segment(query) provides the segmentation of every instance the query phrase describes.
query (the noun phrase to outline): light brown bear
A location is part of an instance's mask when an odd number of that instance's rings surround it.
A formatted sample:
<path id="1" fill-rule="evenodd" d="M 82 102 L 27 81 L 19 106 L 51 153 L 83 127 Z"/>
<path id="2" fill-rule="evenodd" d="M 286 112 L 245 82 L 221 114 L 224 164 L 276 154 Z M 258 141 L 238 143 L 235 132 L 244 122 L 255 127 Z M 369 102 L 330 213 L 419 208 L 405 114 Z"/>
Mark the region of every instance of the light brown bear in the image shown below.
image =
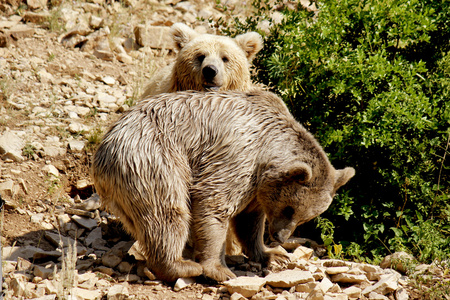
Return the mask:
<path id="1" fill-rule="evenodd" d="M 203 91 L 210 90 L 226 90 L 247 91 L 253 87 L 250 76 L 250 64 L 254 57 L 262 49 L 263 43 L 262 38 L 257 32 L 250 32 L 239 35 L 234 38 L 210 34 L 200 34 L 183 23 L 175 23 L 170 29 L 178 52 L 176 60 L 161 70 L 157 71 L 146 88 L 141 98 L 162 93 L 189 90 Z"/>
<path id="2" fill-rule="evenodd" d="M 270 260 L 282 261 L 288 258 L 280 251 L 263 245 L 263 235 L 267 218 L 270 237 L 276 242 L 283 243 L 299 225 L 316 217 L 328 208 L 337 189 L 348 181 L 354 174 L 354 168 L 335 170 L 321 147 L 311 134 L 294 119 L 280 98 L 270 92 L 254 91 L 249 93 L 231 92 L 182 92 L 158 95 L 144 100 L 124 114 L 106 134 L 93 158 L 92 175 L 96 189 L 105 207 L 119 218 L 129 232 L 138 240 L 147 259 L 148 266 L 160 279 L 172 281 L 177 278 L 204 275 L 218 281 L 236 277 L 225 264 L 224 253 L 226 235 L 229 227 L 234 231 L 246 255 L 252 260 L 266 265 Z M 182 253 L 190 232 L 192 232 L 197 262 L 183 259 Z"/>

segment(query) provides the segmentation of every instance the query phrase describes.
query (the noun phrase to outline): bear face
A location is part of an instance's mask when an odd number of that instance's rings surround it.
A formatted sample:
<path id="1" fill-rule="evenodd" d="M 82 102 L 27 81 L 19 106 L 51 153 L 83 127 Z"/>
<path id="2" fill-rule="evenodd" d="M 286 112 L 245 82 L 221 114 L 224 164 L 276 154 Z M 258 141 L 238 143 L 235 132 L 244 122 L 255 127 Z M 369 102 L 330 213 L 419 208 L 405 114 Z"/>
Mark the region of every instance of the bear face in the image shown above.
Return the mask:
<path id="1" fill-rule="evenodd" d="M 179 51 L 175 66 L 177 90 L 196 90 L 200 91 L 205 90 L 248 90 L 251 84 L 249 71 L 250 63 L 254 57 L 262 48 L 262 39 L 260 35 L 254 32 L 246 33 L 233 38 L 208 34 L 199 34 L 185 25 L 179 23 L 173 25 L 172 30 L 176 47 Z"/>
<path id="2" fill-rule="evenodd" d="M 189 90 L 204 91 L 212 90 L 217 91 L 233 90 L 240 91 L 247 91 L 253 88 L 250 75 L 250 64 L 254 57 L 262 49 L 263 43 L 262 38 L 257 32 L 250 32 L 239 35 L 233 38 L 211 34 L 202 34 L 198 33 L 183 23 L 176 23 L 171 28 L 171 33 L 178 53 L 174 62 L 170 64 L 154 75 L 141 97 L 143 99 L 149 96 L 167 92 L 172 92 Z"/>
<path id="3" fill-rule="evenodd" d="M 327 210 L 338 188 L 345 184 L 355 173 L 354 168 L 347 168 L 340 170 L 336 170 L 324 163 L 326 160 L 319 161 L 321 165 L 314 168 L 307 164 L 301 161 L 290 162 L 276 167 L 272 167 L 267 170 L 263 176 L 263 183 L 258 193 L 258 200 L 264 208 L 268 223 L 269 234 L 272 240 L 281 244 L 287 240 L 298 226 L 311 220 L 322 213 Z"/>

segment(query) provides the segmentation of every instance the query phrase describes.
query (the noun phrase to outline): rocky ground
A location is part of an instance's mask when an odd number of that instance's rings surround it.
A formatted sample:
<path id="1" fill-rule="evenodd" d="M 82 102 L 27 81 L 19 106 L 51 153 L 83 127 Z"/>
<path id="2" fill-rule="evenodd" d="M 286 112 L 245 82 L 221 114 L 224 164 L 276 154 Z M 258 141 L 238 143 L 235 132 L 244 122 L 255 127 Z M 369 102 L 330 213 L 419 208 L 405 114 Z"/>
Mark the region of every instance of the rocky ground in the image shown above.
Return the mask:
<path id="1" fill-rule="evenodd" d="M 1 234 L 5 299 L 247 299 L 421 299 L 422 291 L 437 283 L 448 283 L 450 279 L 443 266 L 418 265 L 413 271 L 428 283 L 428 287 L 419 285 L 416 280 L 390 268 L 390 261 L 385 261 L 384 267 L 323 258 L 326 251 L 314 242 L 294 237 L 284 246 L 292 260 L 287 266 L 272 265 L 270 270 L 239 256 L 228 257 L 228 264 L 239 277 L 223 284 L 212 283 L 203 278 L 179 280 L 176 284 L 166 284 L 155 279 L 145 265 L 133 240 L 124 233 L 114 217 L 101 210 L 89 176 L 90 158 L 104 131 L 120 114 L 134 104 L 151 74 L 173 57 L 172 46 L 166 30 L 175 22 L 184 22 L 202 32 L 216 33 L 207 19 L 217 20 L 229 17 L 225 10 L 217 8 L 215 1 L 200 0 L 190 1 L 169 0 L 162 2 L 150 0 L 127 0 L 119 2 L 99 0 L 86 1 L 8 0 L 0 2 L 0 193 L 6 202 L 2 213 Z M 248 13 L 245 3 L 227 1 L 226 5 L 233 10 L 233 16 Z"/>

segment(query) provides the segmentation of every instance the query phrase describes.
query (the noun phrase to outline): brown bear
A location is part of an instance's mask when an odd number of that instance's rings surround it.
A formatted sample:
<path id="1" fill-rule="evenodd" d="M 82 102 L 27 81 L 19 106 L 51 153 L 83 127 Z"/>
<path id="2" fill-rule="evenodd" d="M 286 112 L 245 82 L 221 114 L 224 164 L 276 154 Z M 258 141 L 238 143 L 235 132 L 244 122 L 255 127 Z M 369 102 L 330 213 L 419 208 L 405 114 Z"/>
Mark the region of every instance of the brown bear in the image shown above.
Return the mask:
<path id="1" fill-rule="evenodd" d="M 119 218 L 129 232 L 138 240 L 147 259 L 148 266 L 160 279 L 172 281 L 179 277 L 204 275 L 220 282 L 235 277 L 225 264 L 224 255 L 226 234 L 229 227 L 234 231 L 246 255 L 252 260 L 266 265 L 270 260 L 284 261 L 288 258 L 280 251 L 263 245 L 266 218 L 270 236 L 276 242 L 283 243 L 299 225 L 316 217 L 328 208 L 337 189 L 348 181 L 354 174 L 354 168 L 335 170 L 321 147 L 311 134 L 294 119 L 281 99 L 272 93 L 263 91 L 239 92 L 190 92 L 157 95 L 142 101 L 121 116 L 105 135 L 93 158 L 92 175 L 96 189 L 105 207 Z M 183 259 L 182 253 L 190 232 L 192 233 L 197 262 Z"/>
<path id="2" fill-rule="evenodd" d="M 146 88 L 141 98 L 166 92 L 172 92 L 188 90 L 204 91 L 209 90 L 230 90 L 247 91 L 253 87 L 250 76 L 250 64 L 254 57 L 262 49 L 263 43 L 262 38 L 257 32 L 250 32 L 239 35 L 234 38 L 210 34 L 200 34 L 183 23 L 175 23 L 170 29 L 178 52 L 176 60 L 155 74 Z"/>

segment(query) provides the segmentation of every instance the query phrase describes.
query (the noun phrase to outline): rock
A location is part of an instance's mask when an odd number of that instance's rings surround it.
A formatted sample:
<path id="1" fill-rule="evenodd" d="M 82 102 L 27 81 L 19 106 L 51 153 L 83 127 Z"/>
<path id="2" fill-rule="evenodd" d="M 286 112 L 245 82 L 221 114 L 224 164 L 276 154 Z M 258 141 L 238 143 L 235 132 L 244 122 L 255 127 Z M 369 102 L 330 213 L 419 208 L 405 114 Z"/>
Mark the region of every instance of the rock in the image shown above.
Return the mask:
<path id="1" fill-rule="evenodd" d="M 340 274 L 339 274 L 331 276 L 331 281 L 333 282 L 344 283 L 357 284 L 365 282 L 369 283 L 369 281 L 365 275 L 355 275 L 343 273 L 342 273 Z"/>
<path id="2" fill-rule="evenodd" d="M 395 269 L 396 270 L 404 274 L 407 272 L 409 266 L 410 268 L 414 262 L 414 257 L 411 255 L 405 252 L 396 252 L 392 254 L 387 256 L 386 256 L 380 264 L 380 267 L 384 269 L 389 268 Z"/>
<path id="3" fill-rule="evenodd" d="M 195 279 L 193 278 L 178 278 L 174 286 L 174 291 L 178 292 L 186 287 L 195 283 Z"/>
<path id="4" fill-rule="evenodd" d="M 29 297 L 30 295 L 27 288 L 26 283 L 25 277 L 23 276 L 17 275 L 13 275 L 10 282 L 10 286 L 12 289 L 14 293 L 14 296 L 19 297 Z"/>
<path id="5" fill-rule="evenodd" d="M 371 292 L 367 297 L 369 298 L 367 299 L 374 300 L 389 300 L 389 298 L 383 295 L 379 294 L 375 292 Z"/>
<path id="6" fill-rule="evenodd" d="M 86 246 L 90 246 L 98 239 L 102 239 L 102 232 L 101 227 L 98 227 L 94 229 L 89 233 L 84 242 Z"/>
<path id="7" fill-rule="evenodd" d="M 315 282 L 307 282 L 309 283 L 301 284 L 296 285 L 295 290 L 297 292 L 308 293 L 308 294 L 312 292 L 316 287 L 319 283 Z"/>
<path id="8" fill-rule="evenodd" d="M 113 77 L 109 76 L 105 76 L 101 78 L 101 81 L 109 86 L 113 86 L 116 82 L 116 81 Z"/>
<path id="9" fill-rule="evenodd" d="M 308 295 L 305 299 L 308 300 L 324 300 L 325 298 L 325 296 L 322 290 L 320 289 L 315 289 L 309 294 Z"/>
<path id="10" fill-rule="evenodd" d="M 301 260 L 299 259 L 309 260 L 314 252 L 314 250 L 303 246 L 298 246 L 293 252 L 294 261 L 295 260 Z"/>
<path id="11" fill-rule="evenodd" d="M 399 280 L 401 276 L 398 272 L 390 275 L 384 275 L 380 281 L 379 281 L 374 285 L 369 286 L 365 288 L 362 292 L 362 294 L 366 296 L 372 292 L 378 293 L 384 295 L 395 291 L 398 287 L 398 280 Z"/>
<path id="12" fill-rule="evenodd" d="M 13 38 L 14 40 L 18 40 L 33 36 L 34 32 L 35 34 L 35 29 L 31 27 L 26 25 L 19 24 L 10 28 L 7 32 L 7 34 Z"/>
<path id="13" fill-rule="evenodd" d="M 102 295 L 101 291 L 99 290 L 88 290 L 81 288 L 76 287 L 71 289 L 71 293 L 74 297 L 75 295 L 75 299 L 90 300 L 100 299 Z"/>
<path id="14" fill-rule="evenodd" d="M 361 298 L 362 290 L 359 288 L 355 286 L 351 286 L 343 290 L 343 293 L 347 295 L 350 298 L 355 298 L 359 299 Z"/>
<path id="15" fill-rule="evenodd" d="M 230 296 L 230 300 L 246 300 L 247 298 L 243 296 L 243 295 L 236 292 L 234 293 Z M 203 298 L 201 299 L 203 300 Z"/>
<path id="16" fill-rule="evenodd" d="M 50 164 L 43 166 L 42 171 L 44 172 L 48 175 L 52 175 L 56 177 L 59 177 L 59 173 L 58 169 L 54 166 Z"/>
<path id="17" fill-rule="evenodd" d="M 133 266 L 129 263 L 125 261 L 123 261 L 117 266 L 117 270 L 122 273 L 130 273 Z"/>
<path id="18" fill-rule="evenodd" d="M 25 22 L 29 22 L 37 24 L 41 24 L 47 22 L 47 21 L 51 16 L 49 12 L 48 11 L 36 12 L 26 11 L 24 15 L 23 14 L 23 19 Z M 41 0 L 37 0 L 39 1 Z"/>
<path id="19" fill-rule="evenodd" d="M 16 193 L 16 188 L 13 180 L 9 179 L 3 182 L 0 182 L 0 194 L 9 196 L 10 197 L 14 197 Z"/>
<path id="20" fill-rule="evenodd" d="M 328 268 L 333 267 L 349 267 L 350 265 L 349 263 L 341 260 L 333 259 L 326 259 L 328 260 L 324 260 L 322 263 L 323 266 Z"/>
<path id="21" fill-rule="evenodd" d="M 150 280 L 155 280 L 156 278 L 156 276 L 146 267 L 144 267 L 143 271 L 146 277 Z"/>
<path id="22" fill-rule="evenodd" d="M 113 268 L 117 266 L 122 260 L 122 257 L 120 257 L 118 251 L 114 251 L 112 250 L 110 251 L 109 251 L 103 255 L 101 260 L 103 265 L 108 267 Z"/>
<path id="23" fill-rule="evenodd" d="M 15 271 L 18 264 L 18 262 L 12 261 L 3 261 L 2 264 L 3 264 L 2 271 L 4 275 Z M 19 271 L 23 271 L 18 268 L 16 269 Z"/>
<path id="24" fill-rule="evenodd" d="M 87 188 L 92 186 L 92 185 L 89 181 L 85 179 L 81 179 L 76 182 L 76 188 L 79 190 L 83 190 Z"/>
<path id="25" fill-rule="evenodd" d="M 32 261 L 34 259 L 40 259 L 44 258 L 49 257 L 53 258 L 61 256 L 61 252 L 55 251 L 45 251 L 39 248 L 32 246 L 12 247 L 8 246 L 2 248 L 2 260 L 18 261 L 19 257 Z"/>
<path id="26" fill-rule="evenodd" d="M 170 27 L 160 26 L 147 26 L 142 24 L 136 26 L 134 30 L 135 38 L 136 42 L 141 46 L 145 46 L 157 49 L 169 49 L 174 50 L 174 43 L 171 36 L 170 31 Z"/>
<path id="27" fill-rule="evenodd" d="M 89 230 L 92 230 L 98 226 L 98 224 L 97 220 L 90 218 L 86 218 L 81 216 L 75 215 L 74 214 L 71 218 L 75 223 Z"/>
<path id="28" fill-rule="evenodd" d="M 330 267 L 326 269 L 326 273 L 329 275 L 333 275 L 337 274 L 344 273 L 348 272 L 350 269 L 349 267 Z"/>
<path id="29" fill-rule="evenodd" d="M 328 278 L 324 278 L 316 287 L 316 289 L 318 288 L 322 290 L 323 293 L 327 293 L 333 286 L 333 284 Z"/>
<path id="30" fill-rule="evenodd" d="M 81 152 L 84 148 L 86 144 L 86 142 L 82 141 L 74 140 L 70 140 L 68 146 L 69 144 L 69 149 L 73 152 Z"/>
<path id="31" fill-rule="evenodd" d="M 245 297 L 249 298 L 259 292 L 259 291 L 266 282 L 265 278 L 256 277 L 252 277 L 242 276 L 223 282 L 223 284 L 227 287 L 229 294 L 238 293 Z"/>
<path id="32" fill-rule="evenodd" d="M 278 273 L 273 273 L 265 277 L 266 283 L 267 284 L 273 287 L 278 287 L 285 288 L 292 287 L 298 284 L 301 284 L 313 281 L 315 281 L 310 271 L 290 270 L 286 270 Z"/>
<path id="33" fill-rule="evenodd" d="M 48 0 L 28 0 L 26 1 L 29 8 L 33 10 L 45 8 L 47 5 Z"/>
<path id="34" fill-rule="evenodd" d="M 21 162 L 24 160 L 21 154 L 22 154 L 22 149 L 25 145 L 25 143 L 23 139 L 14 133 L 10 131 L 5 131 L 0 137 L 0 155 L 11 159 L 17 162 Z"/>
<path id="35" fill-rule="evenodd" d="M 394 296 L 395 294 L 395 299 L 398 300 L 409 300 L 409 296 L 407 292 L 404 288 L 399 288 L 395 291 Z"/>
<path id="36" fill-rule="evenodd" d="M 121 300 L 128 299 L 129 295 L 129 292 L 127 287 L 123 285 L 119 284 L 116 284 L 109 288 L 107 295 L 107 300 Z"/>
<path id="37" fill-rule="evenodd" d="M 93 54 L 95 54 L 93 55 L 99 59 L 107 61 L 113 61 L 114 59 L 114 53 L 110 52 L 112 51 L 102 50 L 98 50 L 96 49 Z"/>
<path id="38" fill-rule="evenodd" d="M 36 265 L 34 268 L 33 273 L 34 275 L 42 278 L 43 279 L 52 279 L 54 270 L 54 268 L 50 266 L 52 265 L 46 266 L 42 266 Z"/>

